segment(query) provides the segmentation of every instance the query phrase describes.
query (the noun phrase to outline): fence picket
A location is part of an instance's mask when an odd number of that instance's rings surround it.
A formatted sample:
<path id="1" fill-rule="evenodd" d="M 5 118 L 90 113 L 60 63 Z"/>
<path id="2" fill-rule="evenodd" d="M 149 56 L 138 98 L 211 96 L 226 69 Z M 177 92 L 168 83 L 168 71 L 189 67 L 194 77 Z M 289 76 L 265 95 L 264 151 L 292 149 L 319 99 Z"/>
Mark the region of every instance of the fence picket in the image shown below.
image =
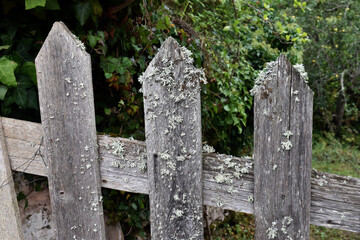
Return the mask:
<path id="1" fill-rule="evenodd" d="M 82 44 L 67 28 L 62 22 L 55 22 L 35 61 L 36 65 L 39 93 L 41 115 L 44 137 L 45 156 L 50 165 L 48 177 L 52 208 L 57 229 L 56 234 L 56 239 L 105 239 L 104 222 L 101 198 L 101 188 L 94 106 L 90 55 L 85 51 Z"/>
<path id="2" fill-rule="evenodd" d="M 269 65 L 267 71 L 264 75 L 261 83 L 256 88 L 254 111 L 254 200 L 256 229 L 255 234 L 255 239 L 309 239 L 310 218 L 311 174 L 312 114 L 312 92 L 289 61 L 282 55 L 276 61 Z"/>
<path id="3" fill-rule="evenodd" d="M 150 64 L 143 76 L 143 84 L 145 115 L 146 139 L 148 166 L 148 172 L 150 188 L 151 224 L 152 239 L 203 239 L 202 210 L 202 159 L 200 89 L 201 70 L 197 69 L 192 65 L 191 51 L 180 47 L 176 40 L 170 37 L 165 41 L 157 54 Z"/>

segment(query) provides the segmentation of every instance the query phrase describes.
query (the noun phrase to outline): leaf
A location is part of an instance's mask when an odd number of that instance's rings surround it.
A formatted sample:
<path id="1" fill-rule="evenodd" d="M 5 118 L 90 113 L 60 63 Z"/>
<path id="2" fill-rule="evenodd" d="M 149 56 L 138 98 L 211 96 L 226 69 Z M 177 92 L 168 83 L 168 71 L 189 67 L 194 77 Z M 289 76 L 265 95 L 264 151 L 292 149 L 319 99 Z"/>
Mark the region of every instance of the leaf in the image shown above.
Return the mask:
<path id="1" fill-rule="evenodd" d="M 9 49 L 10 45 L 2 45 L 4 46 L 0 46 L 0 50 L 5 50 Z"/>
<path id="2" fill-rule="evenodd" d="M 122 63 L 123 67 L 127 68 L 131 66 L 132 66 L 132 62 L 128 57 L 124 57 L 122 60 Z"/>
<path id="3" fill-rule="evenodd" d="M 103 9 L 100 3 L 99 4 L 99 0 L 90 0 L 91 5 L 92 3 L 94 14 L 99 17 L 102 15 L 103 11 Z"/>
<path id="4" fill-rule="evenodd" d="M 93 13 L 93 8 L 90 2 L 79 2 L 74 6 L 75 12 L 75 16 L 76 18 L 79 22 L 82 27 Z"/>
<path id="5" fill-rule="evenodd" d="M 18 65 L 17 63 L 11 60 L 9 60 L 5 58 L 0 58 L 0 82 L 8 86 L 14 87 L 18 86 L 17 85 L 16 79 L 14 73 L 15 70 Z"/>
<path id="6" fill-rule="evenodd" d="M 32 89 L 28 89 L 28 95 L 27 104 L 27 108 L 36 109 L 34 110 L 39 110 L 38 96 L 36 92 L 35 88 L 30 88 Z"/>
<path id="7" fill-rule="evenodd" d="M 1 83 L 0 88 L 0 100 L 4 100 L 5 96 L 7 92 L 8 88 L 6 85 L 2 85 Z"/>
<path id="8" fill-rule="evenodd" d="M 88 38 L 89 43 L 92 48 L 94 48 L 96 46 L 97 42 L 99 39 L 99 37 L 97 36 L 89 35 Z"/>
<path id="9" fill-rule="evenodd" d="M 46 3 L 45 8 L 48 10 L 59 10 L 61 9 L 57 0 L 46 0 Z"/>
<path id="10" fill-rule="evenodd" d="M 33 87 L 34 85 L 30 77 L 26 75 L 18 75 L 17 79 L 18 85 L 18 86 L 22 86 L 21 87 L 26 89 L 29 88 Z"/>
<path id="11" fill-rule="evenodd" d="M 18 86 L 15 90 L 14 95 L 14 99 L 16 104 L 21 108 L 26 108 L 27 104 L 28 94 L 26 89 L 20 86 Z"/>
<path id="12" fill-rule="evenodd" d="M 137 206 L 135 203 L 131 203 L 132 208 L 135 210 L 137 210 L 138 207 Z"/>
<path id="13" fill-rule="evenodd" d="M 32 81 L 35 85 L 37 85 L 37 81 L 35 65 L 33 62 L 25 62 L 22 66 L 20 70 L 20 74 L 21 74 L 29 76 Z"/>
<path id="14" fill-rule="evenodd" d="M 25 0 L 25 9 L 27 10 L 32 9 L 39 6 L 41 7 L 45 7 L 46 1 L 47 0 Z"/>

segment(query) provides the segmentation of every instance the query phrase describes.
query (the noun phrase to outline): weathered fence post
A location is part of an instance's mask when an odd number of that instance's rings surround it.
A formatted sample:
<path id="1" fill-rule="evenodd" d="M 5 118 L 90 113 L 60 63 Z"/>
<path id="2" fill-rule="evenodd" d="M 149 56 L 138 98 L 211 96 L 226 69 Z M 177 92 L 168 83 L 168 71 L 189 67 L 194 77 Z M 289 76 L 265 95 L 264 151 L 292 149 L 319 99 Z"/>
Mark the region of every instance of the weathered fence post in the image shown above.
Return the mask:
<path id="1" fill-rule="evenodd" d="M 193 67 L 193 60 L 190 56 L 191 52 L 177 43 L 171 36 L 164 43 L 142 77 L 143 84 L 147 153 L 150 190 L 151 222 L 151 229 L 152 239 L 203 239 L 202 210 L 202 170 L 200 88 L 200 80 L 204 77 L 202 71 Z"/>
<path id="2" fill-rule="evenodd" d="M 6 239 L 19 240 L 23 239 L 23 233 L 22 226 L 20 218 L 19 210 L 14 185 L 11 168 L 4 136 L 3 131 L 2 120 L 0 116 L 0 239 Z"/>
<path id="3" fill-rule="evenodd" d="M 92 78 L 90 55 L 84 49 L 83 45 L 67 28 L 62 22 L 55 22 L 35 61 L 36 65 L 39 93 L 40 106 L 46 159 L 49 163 L 49 170 L 48 174 L 52 208 L 57 228 L 56 239 L 105 239 L 103 211 L 101 199 L 101 190 L 97 140 L 93 97 Z"/>
<path id="4" fill-rule="evenodd" d="M 266 70 L 261 73 L 255 89 L 254 120 L 254 174 L 255 178 L 254 195 L 256 229 L 255 234 L 255 239 L 309 239 L 310 218 L 311 174 L 312 139 L 312 113 L 313 93 L 307 85 L 305 80 L 283 55 L 274 62 L 268 64 Z"/>

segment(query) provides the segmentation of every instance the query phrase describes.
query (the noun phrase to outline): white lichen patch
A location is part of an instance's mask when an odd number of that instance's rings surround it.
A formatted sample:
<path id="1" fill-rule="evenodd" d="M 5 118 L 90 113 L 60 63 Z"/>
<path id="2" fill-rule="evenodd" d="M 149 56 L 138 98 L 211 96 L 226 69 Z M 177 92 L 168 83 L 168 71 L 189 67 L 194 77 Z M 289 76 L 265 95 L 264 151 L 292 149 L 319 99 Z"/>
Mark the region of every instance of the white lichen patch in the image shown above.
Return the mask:
<path id="1" fill-rule="evenodd" d="M 76 44 L 76 46 L 85 51 L 86 49 L 86 48 L 84 44 L 76 35 L 72 34 L 73 38 L 74 37 Z"/>
<path id="2" fill-rule="evenodd" d="M 227 190 L 228 193 L 233 194 L 238 192 L 239 191 L 235 190 L 233 186 L 229 186 Z"/>
<path id="3" fill-rule="evenodd" d="M 112 154 L 116 156 L 118 156 L 123 157 L 124 155 L 125 148 L 124 147 L 124 143 L 122 143 L 122 142 L 118 140 L 114 140 L 110 145 L 111 153 Z"/>
<path id="4" fill-rule="evenodd" d="M 261 90 L 266 90 L 264 85 L 262 84 L 267 80 L 269 80 L 276 76 L 276 71 L 275 73 L 274 69 L 277 64 L 277 62 L 276 61 L 272 61 L 267 63 L 265 68 L 261 71 L 259 73 L 255 81 L 254 87 L 250 90 L 250 94 L 253 95 L 254 95 L 260 91 Z"/>
<path id="5" fill-rule="evenodd" d="M 203 153 L 214 153 L 215 151 L 214 147 L 213 147 L 209 145 L 205 144 L 202 149 Z"/>
<path id="6" fill-rule="evenodd" d="M 224 204 L 223 200 L 219 197 L 218 197 L 215 202 L 217 207 L 221 208 Z"/>
<path id="7" fill-rule="evenodd" d="M 170 161 L 166 162 L 167 167 L 172 170 L 175 171 L 176 169 L 176 164 L 173 162 Z"/>
<path id="8" fill-rule="evenodd" d="M 70 77 L 66 77 L 65 80 L 67 83 L 71 84 L 71 78 Z"/>
<path id="9" fill-rule="evenodd" d="M 266 232 L 267 234 L 268 239 L 275 239 L 277 237 L 277 233 L 278 229 L 276 226 L 277 222 L 275 221 L 276 222 L 272 222 L 272 226 L 268 228 Z"/>
<path id="10" fill-rule="evenodd" d="M 165 151 L 165 152 L 159 154 L 159 156 L 162 160 L 166 160 L 166 161 L 171 159 L 171 155 L 167 152 L 169 151 Z"/>
<path id="11" fill-rule="evenodd" d="M 179 124 L 183 122 L 183 117 L 180 115 L 174 116 L 176 115 L 173 115 L 169 117 L 168 122 L 168 127 L 171 129 L 175 129 Z"/>
<path id="12" fill-rule="evenodd" d="M 281 230 L 283 233 L 284 234 L 288 234 L 288 229 L 291 224 L 293 221 L 293 219 L 291 217 L 287 216 L 285 216 L 282 221 L 282 225 Z"/>
<path id="13" fill-rule="evenodd" d="M 283 136 L 284 136 L 288 139 L 290 139 L 291 136 L 293 136 L 293 134 L 290 130 L 286 130 L 283 134 Z"/>
<path id="14" fill-rule="evenodd" d="M 291 142 L 288 140 L 287 141 L 281 142 L 281 147 L 286 150 L 290 150 L 293 146 Z"/>
<path id="15" fill-rule="evenodd" d="M 305 68 L 303 64 L 295 64 L 293 67 L 299 72 L 302 79 L 307 83 L 308 83 L 308 74 L 305 70 Z"/>
<path id="16" fill-rule="evenodd" d="M 323 186 L 324 184 L 328 184 L 328 182 L 325 175 L 324 175 L 320 178 L 317 174 L 316 178 L 319 179 L 318 182 L 319 186 Z"/>
<path id="17" fill-rule="evenodd" d="M 180 155 L 181 156 L 177 156 L 177 161 L 183 162 L 186 158 L 184 156 Z"/>
<path id="18" fill-rule="evenodd" d="M 217 183 L 221 183 L 232 184 L 233 182 L 233 176 L 231 174 L 227 173 L 219 173 L 221 174 L 217 174 L 214 178 Z"/>
<path id="19" fill-rule="evenodd" d="M 281 148 L 286 150 L 290 150 L 293 146 L 290 140 L 291 136 L 293 136 L 293 134 L 290 130 L 286 130 L 285 132 L 284 130 L 283 136 L 286 137 L 287 140 L 283 142 L 281 142 Z"/>

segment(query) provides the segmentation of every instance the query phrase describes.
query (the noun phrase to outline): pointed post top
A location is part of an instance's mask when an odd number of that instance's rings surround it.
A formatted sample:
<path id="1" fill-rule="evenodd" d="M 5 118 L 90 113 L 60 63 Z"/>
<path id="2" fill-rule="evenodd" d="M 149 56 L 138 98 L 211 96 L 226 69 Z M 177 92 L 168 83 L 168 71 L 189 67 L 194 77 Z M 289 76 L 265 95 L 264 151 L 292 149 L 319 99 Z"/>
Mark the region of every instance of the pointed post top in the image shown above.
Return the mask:
<path id="1" fill-rule="evenodd" d="M 45 40 L 43 45 L 40 50 L 35 60 L 35 62 L 45 54 L 49 54 L 43 49 L 50 47 L 47 45 L 51 44 L 55 45 L 59 48 L 67 48 L 74 52 L 71 56 L 75 54 L 82 54 L 86 55 L 90 57 L 88 53 L 86 51 L 84 44 L 78 38 L 78 37 L 73 34 L 63 22 L 59 21 L 54 23 L 48 35 Z M 79 53 L 76 52 L 81 52 Z"/>
<path id="2" fill-rule="evenodd" d="M 299 80 L 304 82 L 303 86 L 306 90 L 307 91 L 312 91 L 308 85 L 308 75 L 304 68 L 303 64 L 298 64 L 292 65 L 285 55 L 284 54 L 280 54 L 280 56 L 274 61 L 268 62 L 265 67 L 259 74 L 257 78 L 255 79 L 255 83 L 253 89 L 250 90 L 251 95 L 254 95 L 260 92 L 263 94 L 263 91 L 261 91 L 267 88 L 269 81 L 276 81 L 278 76 L 278 67 L 281 62 L 282 66 L 281 68 L 284 72 L 287 68 L 287 70 L 293 72 L 293 74 L 301 76 L 298 78 L 293 79 L 295 80 Z M 282 82 L 280 83 L 284 83 L 286 82 Z"/>

